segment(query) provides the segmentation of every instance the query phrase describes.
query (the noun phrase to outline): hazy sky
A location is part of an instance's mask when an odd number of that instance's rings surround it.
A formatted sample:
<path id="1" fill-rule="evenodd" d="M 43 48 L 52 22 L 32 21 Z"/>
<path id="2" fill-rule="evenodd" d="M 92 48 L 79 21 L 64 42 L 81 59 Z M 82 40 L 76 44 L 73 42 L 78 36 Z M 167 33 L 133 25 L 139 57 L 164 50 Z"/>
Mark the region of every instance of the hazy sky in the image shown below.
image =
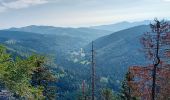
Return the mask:
<path id="1" fill-rule="evenodd" d="M 160 18 L 164 18 L 166 19 L 170 18 L 170 0 L 0 0 L 0 28 L 17 27 L 31 25 L 46 25 L 59 26 L 70 27 L 89 26 L 94 25 L 107 24 L 114 23 L 122 21 L 133 21 L 148 20 L 152 19 L 156 17 Z"/>

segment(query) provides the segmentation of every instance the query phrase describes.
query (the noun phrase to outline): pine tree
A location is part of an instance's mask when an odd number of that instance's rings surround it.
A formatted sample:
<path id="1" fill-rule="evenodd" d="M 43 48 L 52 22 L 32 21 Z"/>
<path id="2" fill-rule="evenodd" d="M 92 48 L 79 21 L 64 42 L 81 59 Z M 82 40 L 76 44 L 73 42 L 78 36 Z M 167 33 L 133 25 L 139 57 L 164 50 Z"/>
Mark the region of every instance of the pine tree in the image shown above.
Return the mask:
<path id="1" fill-rule="evenodd" d="M 125 78 L 122 83 L 121 87 L 121 91 L 119 95 L 121 99 L 122 100 L 137 100 L 135 96 L 134 98 L 131 94 L 131 87 L 129 86 L 129 82 L 132 81 L 133 81 L 133 75 L 128 71 L 125 76 Z"/>
<path id="2" fill-rule="evenodd" d="M 108 88 L 104 88 L 106 89 L 102 89 L 101 92 L 101 100 L 117 100 L 115 96 L 116 95 L 114 95 L 112 90 Z"/>
<path id="3" fill-rule="evenodd" d="M 44 95 L 46 99 L 51 100 L 55 99 L 57 95 L 56 96 L 56 91 L 57 89 L 55 85 L 56 81 L 56 78 L 55 77 L 50 71 L 45 64 L 47 60 L 46 59 L 44 56 L 39 56 L 35 55 L 31 57 L 31 60 L 35 62 L 34 63 L 36 67 L 36 68 L 33 73 L 32 78 L 32 84 L 34 87 L 39 86 L 40 86 L 44 87 L 43 94 Z"/>

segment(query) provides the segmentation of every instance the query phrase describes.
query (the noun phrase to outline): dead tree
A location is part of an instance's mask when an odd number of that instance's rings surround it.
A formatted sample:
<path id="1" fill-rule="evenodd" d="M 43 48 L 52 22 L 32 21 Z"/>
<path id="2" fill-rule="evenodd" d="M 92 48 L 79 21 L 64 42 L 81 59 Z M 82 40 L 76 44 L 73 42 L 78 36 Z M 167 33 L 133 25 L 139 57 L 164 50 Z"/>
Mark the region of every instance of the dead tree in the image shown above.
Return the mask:
<path id="1" fill-rule="evenodd" d="M 95 98 L 95 61 L 94 60 L 95 56 L 94 45 L 92 40 L 92 51 L 91 49 L 92 55 L 92 67 L 91 71 L 92 69 L 92 74 L 91 79 L 92 77 L 92 84 L 91 82 L 92 88 L 92 92 L 91 90 L 92 94 L 92 100 L 96 99 Z"/>
<path id="2" fill-rule="evenodd" d="M 133 75 L 134 75 L 136 80 L 131 82 L 130 83 L 131 87 L 133 87 L 133 94 L 138 97 L 145 100 L 156 100 L 154 99 L 162 100 L 169 99 L 169 90 L 170 89 L 166 88 L 170 86 L 169 82 L 170 68 L 170 63 L 168 58 L 170 54 L 170 24 L 164 20 L 162 21 L 155 20 L 155 23 L 154 23 L 150 25 L 152 30 L 151 32 L 146 32 L 142 38 L 141 37 L 141 42 L 143 45 L 146 55 L 152 62 L 153 60 L 153 64 L 148 65 L 144 67 L 140 66 L 134 66 L 130 67 L 130 70 Z M 163 92 L 166 91 L 168 92 Z"/>

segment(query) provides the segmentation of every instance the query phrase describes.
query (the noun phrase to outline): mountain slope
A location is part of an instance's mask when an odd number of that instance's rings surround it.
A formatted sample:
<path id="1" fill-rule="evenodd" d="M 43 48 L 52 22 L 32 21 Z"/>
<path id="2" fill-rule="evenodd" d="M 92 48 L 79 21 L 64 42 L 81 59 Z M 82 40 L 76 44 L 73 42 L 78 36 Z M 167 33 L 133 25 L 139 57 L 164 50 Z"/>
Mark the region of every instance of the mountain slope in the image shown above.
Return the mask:
<path id="1" fill-rule="evenodd" d="M 139 39 L 144 32 L 149 31 L 149 26 L 145 25 L 140 25 L 142 26 L 138 26 L 130 28 L 125 30 L 119 31 L 114 33 L 100 38 L 94 41 L 94 47 L 96 51 L 96 68 L 99 75 L 103 75 L 107 77 L 109 75 L 113 77 L 113 79 L 121 79 L 127 70 L 128 66 L 137 65 L 141 65 L 146 64 L 145 60 L 146 60 L 143 53 L 138 50 L 141 49 L 141 45 Z M 91 47 L 91 44 L 89 44 L 86 48 L 86 52 L 89 52 Z"/>
<path id="2" fill-rule="evenodd" d="M 86 44 L 86 43 L 83 39 L 74 37 L 64 36 L 53 35 L 41 34 L 27 32 L 11 31 L 5 31 L 1 30 L 0 33 L 0 43 L 1 43 L 7 46 L 12 49 L 14 49 L 19 52 L 22 51 L 20 52 L 25 51 L 26 53 L 28 49 L 29 52 L 30 50 L 38 53 L 51 54 L 56 54 L 67 53 L 68 51 L 77 49 Z"/>

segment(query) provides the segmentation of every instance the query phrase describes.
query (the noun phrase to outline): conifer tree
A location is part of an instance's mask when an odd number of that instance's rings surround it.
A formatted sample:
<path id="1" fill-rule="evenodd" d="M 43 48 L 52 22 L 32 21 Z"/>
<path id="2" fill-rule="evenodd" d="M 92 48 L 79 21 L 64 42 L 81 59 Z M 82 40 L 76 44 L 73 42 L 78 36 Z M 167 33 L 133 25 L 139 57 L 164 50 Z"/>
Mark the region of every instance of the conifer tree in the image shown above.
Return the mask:
<path id="1" fill-rule="evenodd" d="M 55 88 L 51 87 L 53 85 L 51 85 L 53 81 L 56 81 L 56 79 L 50 71 L 44 66 L 41 64 L 45 64 L 45 57 L 41 56 L 31 56 L 27 58 L 24 59 L 19 57 L 15 57 L 15 59 L 9 54 L 6 52 L 6 48 L 2 46 L 0 46 L 0 81 L 4 88 L 5 89 L 11 92 L 16 99 L 20 99 L 39 100 L 43 100 L 45 99 L 52 100 L 56 98 L 56 93 Z"/>
<path id="2" fill-rule="evenodd" d="M 131 93 L 131 87 L 129 86 L 129 82 L 132 81 L 133 81 L 133 75 L 128 71 L 125 76 L 125 78 L 122 83 L 121 87 L 121 91 L 119 95 L 121 99 L 122 100 L 137 100 L 135 96 L 134 98 Z"/>
<path id="3" fill-rule="evenodd" d="M 108 88 L 105 88 L 101 90 L 101 100 L 117 100 L 115 96 L 116 95 L 114 95 L 112 90 Z"/>

